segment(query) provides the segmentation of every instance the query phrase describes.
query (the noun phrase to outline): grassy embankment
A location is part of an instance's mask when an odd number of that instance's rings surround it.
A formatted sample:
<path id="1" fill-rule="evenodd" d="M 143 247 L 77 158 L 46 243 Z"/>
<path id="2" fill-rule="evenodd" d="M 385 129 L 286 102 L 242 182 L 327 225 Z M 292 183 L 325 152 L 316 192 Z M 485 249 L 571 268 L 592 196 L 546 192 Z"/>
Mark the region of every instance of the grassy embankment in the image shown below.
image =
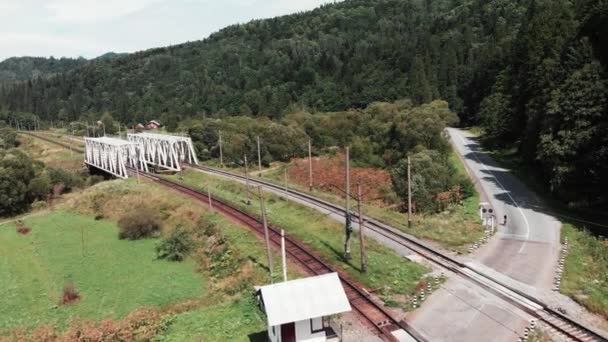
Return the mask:
<path id="1" fill-rule="evenodd" d="M 541 182 L 537 170 L 530 170 L 517 153 L 517 148 L 513 148 L 492 151 L 491 155 L 498 163 L 507 168 L 532 190 L 543 199 L 545 207 L 538 210 L 545 210 L 548 214 L 557 216 L 562 222 L 561 238 L 562 244 L 567 236 L 570 247 L 565 262 L 565 270 L 563 275 L 560 289 L 561 293 L 569 296 L 591 311 L 608 318 L 608 240 L 591 234 L 587 229 L 586 223 L 567 217 L 575 217 L 580 214 L 570 212 L 563 204 L 553 199 Z M 608 217 L 600 215 L 594 215 L 589 217 L 585 216 L 587 220 L 598 222 L 604 225 L 608 225 Z"/>
<path id="2" fill-rule="evenodd" d="M 120 318 L 143 306 L 157 307 L 163 317 L 159 340 L 178 341 L 186 337 L 212 341 L 236 340 L 249 341 L 248 335 L 254 335 L 264 330 L 264 319 L 252 298 L 253 285 L 268 283 L 267 273 L 264 269 L 265 251 L 261 242 L 253 233 L 236 225 L 219 215 L 208 213 L 200 204 L 147 182 L 138 185 L 134 180 L 105 182 L 79 193 L 69 194 L 65 202 L 57 206 L 58 211 L 23 219 L 25 224 L 33 230 L 27 235 L 18 234 L 12 221 L 0 226 L 0 295 L 6 299 L 0 309 L 0 332 L 19 327 L 33 327 L 43 323 L 52 325 L 60 331 L 70 324 L 66 322 L 73 317 L 97 320 L 110 317 Z M 154 256 L 155 239 L 136 241 L 122 241 L 117 238 L 118 229 L 115 223 L 118 217 L 142 203 L 154 206 L 162 218 L 166 230 L 178 225 L 191 225 L 198 218 L 203 217 L 216 223 L 227 241 L 234 247 L 228 257 L 244 261 L 238 274 L 220 278 L 191 259 L 178 263 L 156 260 Z M 66 281 L 72 281 L 81 296 L 80 301 L 67 305 L 58 305 Z M 300 276 L 290 265 L 288 272 L 291 279 Z M 231 292 L 223 292 L 224 288 L 237 288 Z M 275 274 L 279 274 L 280 265 L 276 265 Z M 94 216 L 105 218 L 95 221 Z M 84 250 L 81 242 L 84 235 Z M 275 261 L 280 259 L 275 252 Z"/>
<path id="3" fill-rule="evenodd" d="M 32 158 L 40 161 L 51 167 L 60 168 L 70 170 L 81 169 L 83 162 L 83 155 L 74 151 L 70 151 L 57 145 L 26 135 L 20 135 L 19 138 L 20 144 L 19 148 L 23 150 L 31 156 Z"/>
<path id="4" fill-rule="evenodd" d="M 474 196 L 468 198 L 463 201 L 463 206 L 453 206 L 440 213 L 422 213 L 414 215 L 412 228 L 407 226 L 407 214 L 392 208 L 363 203 L 362 208 L 364 214 L 386 223 L 418 238 L 430 240 L 449 250 L 459 253 L 466 253 L 470 245 L 478 241 L 484 235 L 484 230 L 478 219 L 479 195 L 475 192 Z M 334 194 L 315 189 L 310 193 L 308 186 L 288 181 L 288 187 L 310 194 L 336 204 L 344 205 L 344 199 Z M 275 164 L 273 169 L 262 173 L 264 179 L 283 186 L 285 169 L 286 165 Z M 449 159 L 460 175 L 467 176 L 464 166 L 456 154 L 452 153 Z M 257 177 L 257 170 L 250 171 L 251 177 Z M 232 172 L 244 173 L 243 169 L 231 169 Z"/>
<path id="5" fill-rule="evenodd" d="M 327 260 L 345 271 L 356 280 L 362 283 L 382 296 L 388 304 L 399 306 L 406 309 L 410 307 L 408 296 L 414 294 L 417 287 L 425 284 L 425 275 L 429 269 L 401 257 L 394 252 L 374 241 L 369 239 L 367 243 L 368 263 L 368 273 L 360 273 L 359 258 L 360 251 L 357 234 L 353 234 L 352 245 L 353 260 L 345 262 L 342 256 L 344 233 L 344 226 L 313 209 L 286 200 L 282 197 L 266 193 L 266 206 L 270 222 L 285 229 L 287 233 L 297 238 L 313 248 Z M 192 170 L 183 171 L 179 176 L 166 176 L 172 179 L 205 191 L 208 184 L 213 195 L 237 205 L 247 211 L 259 216 L 260 211 L 257 197 L 257 190 L 253 189 L 251 205 L 246 205 L 246 189 L 245 185 Z"/>

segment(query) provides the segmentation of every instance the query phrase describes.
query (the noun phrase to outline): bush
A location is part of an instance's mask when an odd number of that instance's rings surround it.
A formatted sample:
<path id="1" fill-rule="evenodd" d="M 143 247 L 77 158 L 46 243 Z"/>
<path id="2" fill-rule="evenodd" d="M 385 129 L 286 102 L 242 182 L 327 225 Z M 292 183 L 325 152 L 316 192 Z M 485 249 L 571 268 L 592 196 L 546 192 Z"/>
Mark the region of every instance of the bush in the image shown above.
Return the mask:
<path id="1" fill-rule="evenodd" d="M 156 254 L 158 259 L 163 259 L 171 261 L 183 261 L 192 249 L 192 242 L 187 232 L 180 227 L 176 228 L 178 229 L 172 231 L 168 236 L 160 241 L 156 246 Z"/>
<path id="2" fill-rule="evenodd" d="M 86 178 L 86 180 L 85 185 L 88 187 L 92 186 L 103 181 L 104 181 L 104 177 L 99 175 L 93 175 Z"/>
<path id="3" fill-rule="evenodd" d="M 469 177 L 465 176 L 460 176 L 457 181 L 457 185 L 459 185 L 461 189 L 463 198 L 467 198 L 472 197 L 475 193 L 475 188 L 474 184 Z"/>
<path id="4" fill-rule="evenodd" d="M 34 201 L 31 206 L 32 210 L 37 211 L 35 210 L 40 210 L 45 209 L 48 207 L 47 202 L 43 201 Z"/>
<path id="5" fill-rule="evenodd" d="M 76 175 L 61 169 L 49 168 L 48 170 L 51 181 L 51 184 L 56 185 L 63 185 L 62 191 L 67 191 L 65 192 L 71 191 L 71 189 L 75 187 L 79 187 L 83 185 L 83 179 Z"/>
<path id="6" fill-rule="evenodd" d="M 118 221 L 119 231 L 119 239 L 137 240 L 154 236 L 157 236 L 161 229 L 161 225 L 154 210 L 148 207 L 139 207 L 125 213 Z"/>

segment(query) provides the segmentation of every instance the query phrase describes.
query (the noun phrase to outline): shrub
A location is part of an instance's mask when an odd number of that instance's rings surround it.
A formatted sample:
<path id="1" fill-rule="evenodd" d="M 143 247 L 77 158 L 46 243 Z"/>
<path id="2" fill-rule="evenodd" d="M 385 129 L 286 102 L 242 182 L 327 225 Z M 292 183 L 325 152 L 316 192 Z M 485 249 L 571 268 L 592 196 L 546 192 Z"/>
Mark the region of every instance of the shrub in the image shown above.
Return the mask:
<path id="1" fill-rule="evenodd" d="M 171 261 L 183 261 L 192 249 L 192 242 L 187 232 L 180 227 L 176 228 L 178 229 L 172 231 L 168 236 L 160 241 L 156 246 L 157 259 L 165 259 Z"/>
<path id="2" fill-rule="evenodd" d="M 103 181 L 104 181 L 104 177 L 99 175 L 93 175 L 91 176 L 86 178 L 86 180 L 85 184 L 87 187 L 92 186 Z"/>
<path id="3" fill-rule="evenodd" d="M 35 210 L 39 210 L 46 209 L 48 205 L 47 206 L 47 202 L 43 201 L 34 201 L 36 202 L 32 203 L 32 210 L 37 211 Z"/>
<path id="4" fill-rule="evenodd" d="M 137 240 L 140 239 L 155 236 L 161 231 L 161 225 L 156 213 L 151 207 L 136 207 L 124 214 L 118 221 L 119 231 L 119 239 Z"/>

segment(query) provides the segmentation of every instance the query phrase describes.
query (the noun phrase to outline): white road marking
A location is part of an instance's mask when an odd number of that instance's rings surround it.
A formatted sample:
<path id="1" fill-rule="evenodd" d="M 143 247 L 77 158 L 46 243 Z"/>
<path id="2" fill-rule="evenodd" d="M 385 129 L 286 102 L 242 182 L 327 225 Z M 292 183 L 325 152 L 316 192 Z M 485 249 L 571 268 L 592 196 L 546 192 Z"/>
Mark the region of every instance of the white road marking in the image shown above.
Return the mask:
<path id="1" fill-rule="evenodd" d="M 514 199 L 505 188 L 502 184 L 493 173 L 492 170 L 488 169 L 484 163 L 477 157 L 477 152 L 470 149 L 476 159 L 486 171 L 493 175 L 497 183 L 500 187 L 507 195 L 518 210 L 523 218 L 525 223 L 526 231 L 526 236 L 518 253 L 522 253 L 526 245 L 527 240 L 529 239 L 530 233 L 530 228 L 529 223 L 523 211 Z M 463 147 L 468 148 L 464 145 L 468 144 L 463 137 L 458 133 L 455 134 L 459 137 L 463 144 Z"/>

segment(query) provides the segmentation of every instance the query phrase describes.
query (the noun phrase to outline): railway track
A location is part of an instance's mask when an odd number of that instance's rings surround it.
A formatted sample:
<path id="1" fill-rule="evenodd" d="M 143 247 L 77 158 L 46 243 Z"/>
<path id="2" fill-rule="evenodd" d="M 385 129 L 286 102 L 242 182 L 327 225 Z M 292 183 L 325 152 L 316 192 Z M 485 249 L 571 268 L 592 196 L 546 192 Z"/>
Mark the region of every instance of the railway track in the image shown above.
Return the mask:
<path id="1" fill-rule="evenodd" d="M 65 148 L 70 149 L 75 152 L 84 154 L 85 152 L 84 150 L 74 146 L 70 145 L 69 144 L 65 142 L 61 142 L 47 137 L 40 134 L 36 134 L 29 131 L 18 131 L 18 133 L 23 134 L 34 137 L 47 142 L 52 143 Z"/>
<path id="2" fill-rule="evenodd" d="M 607 337 L 551 308 L 539 300 L 470 267 L 463 263 L 428 246 L 417 239 L 386 224 L 363 215 L 366 227 L 422 256 L 429 261 L 441 267 L 475 283 L 545 323 L 568 340 L 585 342 L 596 341 L 608 341 Z M 419 340 L 425 340 L 404 322 L 395 320 L 383 307 L 371 300 L 370 296 L 341 274 L 341 278 L 352 306 L 372 328 L 387 340 L 394 340 L 393 335 L 388 332 L 397 327 L 403 328 Z M 286 237 L 286 249 L 292 258 L 313 274 L 321 274 L 334 271 L 331 267 L 325 263 L 307 248 Z M 266 181 L 250 177 L 249 182 L 260 185 L 281 193 L 285 193 L 300 200 L 344 216 L 344 208 L 340 206 L 300 191 L 291 189 Z M 241 221 L 260 234 L 261 224 L 258 219 L 237 209 L 222 201 L 212 197 L 213 202 L 218 203 L 216 209 L 224 208 L 223 213 Z M 207 195 L 177 183 L 148 174 L 139 172 L 145 177 L 201 200 L 208 201 Z M 187 165 L 192 168 L 244 182 L 246 177 L 235 173 L 208 167 L 195 165 Z M 29 132 L 21 132 L 81 153 L 85 152 L 58 141 Z M 271 237 L 272 244 L 280 244 L 280 234 L 273 226 Z M 305 263 L 314 261 L 320 263 L 309 268 Z M 358 218 L 357 213 L 351 213 L 351 217 Z M 290 248 L 298 248 L 299 244 L 299 250 L 290 250 Z"/>
<path id="3" fill-rule="evenodd" d="M 403 321 L 398 320 L 381 305 L 375 302 L 362 286 L 353 281 L 343 272 L 336 270 L 301 242 L 285 235 L 285 249 L 291 260 L 295 262 L 311 275 L 320 275 L 337 271 L 351 306 L 363 320 L 367 327 L 376 332 L 379 337 L 386 341 L 398 341 L 391 332 L 401 329 L 405 330 L 419 341 L 426 341 Z M 212 208 L 252 229 L 260 237 L 264 237 L 264 230 L 262 221 L 252 215 L 248 214 L 221 200 L 213 197 L 209 198 L 207 194 L 175 182 L 140 171 L 140 175 L 150 180 L 196 199 L 203 203 L 207 203 L 211 200 Z M 269 224 L 269 236 L 271 243 L 279 249 L 281 245 L 281 237 L 280 230 Z"/>
<path id="4" fill-rule="evenodd" d="M 427 341 L 417 333 L 404 321 L 396 319 L 385 307 L 372 299 L 370 294 L 365 291 L 364 287 L 352 280 L 343 272 L 334 268 L 301 242 L 285 235 L 285 249 L 291 260 L 295 262 L 310 275 L 320 275 L 328 273 L 337 272 L 351 306 L 369 329 L 376 333 L 382 340 L 394 342 L 399 341 L 391 332 L 401 329 L 406 331 L 418 341 Z M 248 227 L 261 237 L 264 235 L 263 223 L 257 218 L 236 208 L 225 202 L 211 195 L 211 199 L 204 193 L 178 183 L 144 172 L 139 171 L 139 175 L 154 182 L 191 197 L 203 203 L 211 202 L 213 209 L 239 222 Z M 84 153 L 82 149 L 76 149 L 66 143 L 57 141 L 47 137 L 27 132 L 21 132 L 34 137 L 66 148 L 72 148 L 75 152 Z M 279 249 L 281 245 L 281 237 L 280 230 L 269 224 L 269 236 L 271 243 Z M 129 169 L 131 173 L 135 173 L 134 169 Z"/>
<path id="5" fill-rule="evenodd" d="M 366 225 L 366 229 L 372 230 L 378 234 L 413 251 L 436 265 L 473 282 L 516 306 L 537 319 L 542 321 L 569 340 L 586 342 L 591 341 L 608 341 L 608 338 L 551 308 L 539 300 L 472 268 L 450 256 L 438 251 L 415 238 L 388 225 L 364 215 L 363 219 Z M 345 208 L 303 192 L 291 189 L 254 177 L 248 177 L 251 184 L 261 185 L 277 192 L 283 193 L 344 217 Z M 242 175 L 214 168 L 196 165 L 187 165 L 192 168 L 244 182 L 247 178 Z M 357 214 L 353 212 L 350 217 L 358 218 Z"/>

